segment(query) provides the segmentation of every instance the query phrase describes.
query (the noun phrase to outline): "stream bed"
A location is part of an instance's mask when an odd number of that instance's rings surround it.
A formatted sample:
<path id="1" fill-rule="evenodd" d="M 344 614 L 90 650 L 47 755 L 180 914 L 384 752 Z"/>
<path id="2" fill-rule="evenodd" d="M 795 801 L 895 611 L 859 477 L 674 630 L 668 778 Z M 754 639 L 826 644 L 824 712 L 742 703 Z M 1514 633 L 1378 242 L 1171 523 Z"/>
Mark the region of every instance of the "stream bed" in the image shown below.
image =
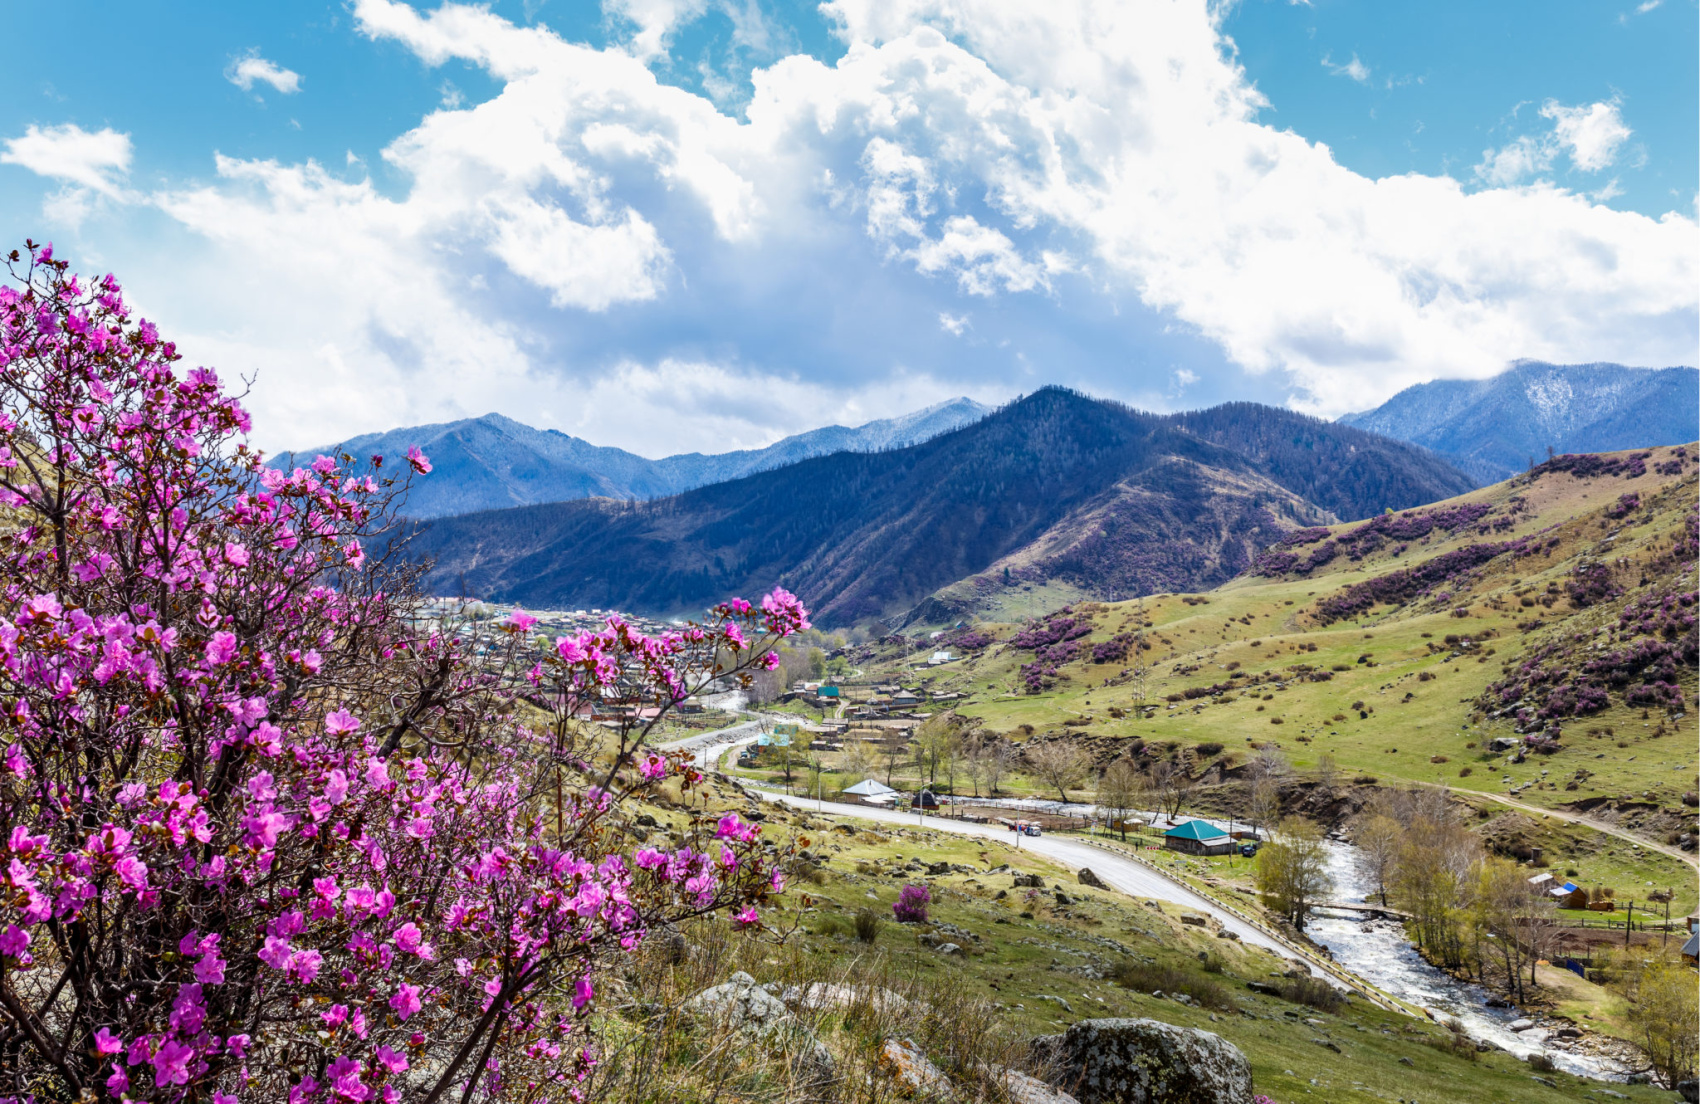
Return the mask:
<path id="1" fill-rule="evenodd" d="M 1394 920 L 1364 920 L 1345 912 L 1323 910 L 1313 916 L 1306 933 L 1329 950 L 1341 965 L 1404 1001 L 1432 1010 L 1439 1017 L 1457 1022 L 1472 1039 L 1493 1044 L 1522 1059 L 1534 1053 L 1545 1053 L 1560 1070 L 1581 1076 L 1612 1081 L 1625 1081 L 1625 1071 L 1608 1058 L 1547 1045 L 1547 1032 L 1539 1028 L 1514 1033 L 1508 1025 L 1524 1016 L 1518 1009 L 1490 1007 L 1494 995 L 1480 985 L 1460 981 L 1425 961 L 1407 937 L 1402 924 Z M 1372 889 L 1359 874 L 1353 862 L 1353 850 L 1348 844 L 1328 841 L 1329 871 L 1335 883 L 1334 900 L 1344 903 L 1366 902 Z"/>

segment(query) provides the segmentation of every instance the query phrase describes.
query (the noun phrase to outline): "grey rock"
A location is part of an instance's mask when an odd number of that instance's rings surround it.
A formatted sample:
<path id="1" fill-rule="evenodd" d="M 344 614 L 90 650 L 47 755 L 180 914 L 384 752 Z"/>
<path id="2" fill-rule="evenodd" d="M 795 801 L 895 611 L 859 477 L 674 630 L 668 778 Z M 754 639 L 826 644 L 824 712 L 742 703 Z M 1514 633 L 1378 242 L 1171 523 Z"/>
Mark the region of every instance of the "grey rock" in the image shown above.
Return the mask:
<path id="1" fill-rule="evenodd" d="M 1082 1104 L 1245 1104 L 1254 1097 L 1250 1065 L 1242 1051 L 1214 1033 L 1171 1025 L 1149 1019 L 1117 1018 L 1081 1021 L 1063 1033 L 1033 1040 L 1034 1057 L 1055 1073 L 1049 1080 L 1076 1096 Z"/>
<path id="2" fill-rule="evenodd" d="M 1043 888 L 1043 882 L 1042 877 L 1036 874 L 1030 874 L 1014 873 L 1012 884 L 1013 888 Z"/>
<path id="3" fill-rule="evenodd" d="M 1341 1053 L 1339 1046 L 1330 1040 L 1322 1038 L 1314 1038 L 1310 1041 L 1314 1044 L 1337 1053 Z"/>
<path id="4" fill-rule="evenodd" d="M 965 956 L 966 952 L 957 944 L 948 942 L 939 945 L 936 949 L 939 954 L 950 956 Z"/>
<path id="5" fill-rule="evenodd" d="M 1087 886 L 1102 889 L 1108 888 L 1101 878 L 1094 873 L 1090 868 L 1082 868 L 1078 873 L 1077 878 L 1080 883 Z"/>
<path id="6" fill-rule="evenodd" d="M 1008 1095 L 1011 1104 L 1081 1104 L 1076 1098 L 1026 1073 L 993 1066 L 990 1070 L 993 1078 L 1001 1082 Z"/>
<path id="7" fill-rule="evenodd" d="M 1188 914 L 1183 914 L 1180 918 L 1182 925 L 1202 927 L 1207 926 L 1207 919 L 1204 915 Z"/>
<path id="8" fill-rule="evenodd" d="M 1680 1099 L 1688 1104 L 1700 1104 L 1700 1082 L 1690 1079 L 1677 1083 L 1676 1090 Z"/>
<path id="9" fill-rule="evenodd" d="M 830 1082 L 837 1075 L 831 1052 L 799 1021 L 792 1015 L 780 997 L 757 985 L 749 974 L 740 971 L 733 973 L 726 983 L 706 989 L 692 997 L 685 1005 L 686 1011 L 715 1020 L 729 1030 L 755 1038 L 787 1054 L 794 1070 L 807 1082 L 817 1084 Z"/>
<path id="10" fill-rule="evenodd" d="M 1533 1020 L 1525 1018 L 1521 1018 L 1512 1021 L 1506 1025 L 1507 1029 L 1513 1032 L 1521 1032 L 1529 1030 L 1536 1026 Z"/>
<path id="11" fill-rule="evenodd" d="M 1407 1066 L 1414 1066 L 1413 1060 L 1408 1057 L 1402 1056 L 1398 1059 L 1400 1064 Z"/>

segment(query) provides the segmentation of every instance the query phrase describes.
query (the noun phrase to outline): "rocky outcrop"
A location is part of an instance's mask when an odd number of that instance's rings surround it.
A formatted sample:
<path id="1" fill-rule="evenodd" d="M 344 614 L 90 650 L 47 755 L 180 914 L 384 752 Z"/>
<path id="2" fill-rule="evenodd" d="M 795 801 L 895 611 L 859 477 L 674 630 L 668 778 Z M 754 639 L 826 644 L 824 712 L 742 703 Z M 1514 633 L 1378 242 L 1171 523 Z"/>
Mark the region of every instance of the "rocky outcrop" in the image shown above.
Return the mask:
<path id="1" fill-rule="evenodd" d="M 1078 873 L 1078 881 L 1082 884 L 1094 888 L 1107 889 L 1106 884 L 1089 868 L 1082 868 Z"/>
<path id="2" fill-rule="evenodd" d="M 833 1080 L 837 1071 L 830 1051 L 791 1013 L 782 1000 L 757 984 L 749 974 L 740 971 L 733 974 L 727 982 L 702 991 L 685 1003 L 685 1010 L 711 1020 L 723 1029 L 750 1037 L 786 1053 L 794 1070 L 808 1083 L 823 1084 Z"/>
<path id="3" fill-rule="evenodd" d="M 1145 1019 L 1118 1018 L 1081 1021 L 1062 1034 L 1034 1039 L 1035 1060 L 1052 1072 L 1049 1081 L 1075 1096 L 1083 1104 L 1249 1104 L 1254 1095 L 1249 1062 L 1240 1050 L 1216 1034 Z"/>

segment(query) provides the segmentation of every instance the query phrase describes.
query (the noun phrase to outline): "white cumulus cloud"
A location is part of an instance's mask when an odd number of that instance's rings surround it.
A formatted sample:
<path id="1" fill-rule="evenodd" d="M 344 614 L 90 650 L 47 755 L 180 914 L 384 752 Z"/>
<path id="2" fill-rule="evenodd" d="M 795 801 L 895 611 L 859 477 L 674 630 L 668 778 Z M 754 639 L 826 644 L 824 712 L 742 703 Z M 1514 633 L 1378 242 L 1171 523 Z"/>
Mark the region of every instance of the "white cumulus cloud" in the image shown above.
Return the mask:
<path id="1" fill-rule="evenodd" d="M 302 79 L 300 75 L 260 56 L 258 50 L 253 50 L 232 60 L 224 74 L 227 80 L 243 91 L 251 91 L 256 83 L 265 83 L 281 94 L 294 94 L 300 90 Z"/>
<path id="2" fill-rule="evenodd" d="M 834 0 L 824 6 L 846 47 L 836 64 L 796 54 L 748 72 L 753 95 L 736 118 L 707 98 L 656 80 L 653 54 L 703 5 L 657 0 L 620 6 L 630 36 L 601 50 L 463 3 L 423 10 L 395 0 L 355 0 L 356 27 L 437 67 L 453 60 L 480 67 L 501 87 L 477 105 L 448 100 L 382 151 L 402 185 L 376 189 L 357 163 L 340 176 L 317 164 L 221 158 L 214 180 L 143 196 L 200 245 L 162 274 L 138 267 L 150 303 L 198 359 L 258 375 L 254 399 L 265 443 L 304 445 L 366 430 L 500 410 L 523 420 L 657 452 L 759 444 L 800 425 L 878 417 L 966 392 L 989 402 L 1054 380 L 1124 397 L 1223 386 L 1222 363 L 1275 380 L 1296 405 L 1325 415 L 1371 406 L 1405 386 L 1438 376 L 1485 376 L 1517 358 L 1666 364 L 1691 360 L 1696 337 L 1696 222 L 1685 212 L 1648 219 L 1540 179 L 1562 157 L 1590 173 L 1611 163 L 1628 135 L 1615 103 L 1553 110 L 1550 132 L 1488 151 L 1473 189 L 1445 176 L 1365 177 L 1338 164 L 1327 147 L 1259 121 L 1266 101 L 1233 60 L 1208 0 Z M 1134 375 L 1119 329 L 1091 344 L 1061 345 L 1115 317 L 1148 316 L 1223 358 L 1204 373 L 1163 360 Z M 130 159 L 125 138 L 123 162 L 92 166 L 86 179 L 119 180 Z"/>
<path id="3" fill-rule="evenodd" d="M 105 128 L 95 132 L 86 131 L 75 124 L 44 127 L 29 125 L 22 136 L 5 140 L 0 162 L 19 165 L 37 174 L 109 196 L 117 193 L 130 166 L 134 150 L 129 135 Z"/>
<path id="4" fill-rule="evenodd" d="M 1623 121 L 1617 101 L 1599 102 L 1583 106 L 1567 107 L 1549 99 L 1541 108 L 1542 116 L 1554 120 L 1554 140 L 1565 150 L 1576 167 L 1589 172 L 1597 172 L 1613 165 L 1619 148 L 1633 133 Z"/>

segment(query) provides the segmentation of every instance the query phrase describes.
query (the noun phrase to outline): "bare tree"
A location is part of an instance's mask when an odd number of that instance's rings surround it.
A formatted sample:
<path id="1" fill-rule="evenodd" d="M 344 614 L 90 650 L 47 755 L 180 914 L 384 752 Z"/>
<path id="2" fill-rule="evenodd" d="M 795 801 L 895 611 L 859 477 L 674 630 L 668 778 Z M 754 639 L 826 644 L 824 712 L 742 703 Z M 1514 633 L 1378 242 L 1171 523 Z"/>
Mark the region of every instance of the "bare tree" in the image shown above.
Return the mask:
<path id="1" fill-rule="evenodd" d="M 1391 880 L 1398 855 L 1403 828 L 1400 823 L 1385 813 L 1377 810 L 1360 821 L 1353 836 L 1355 865 L 1361 875 L 1375 886 L 1383 907 L 1387 906 L 1388 887 Z"/>
<path id="2" fill-rule="evenodd" d="M 1195 787 L 1195 783 L 1183 760 L 1173 759 L 1162 759 L 1153 763 L 1149 773 L 1149 791 L 1153 797 L 1156 810 L 1172 821 L 1188 801 Z"/>
<path id="3" fill-rule="evenodd" d="M 1278 784 L 1271 778 L 1260 778 L 1250 783 L 1249 797 L 1246 817 L 1261 833 L 1280 816 L 1281 800 Z"/>
<path id="4" fill-rule="evenodd" d="M 969 755 L 971 768 L 975 773 L 976 784 L 984 783 L 987 788 L 987 795 L 995 797 L 998 793 L 1001 780 L 1008 770 L 1012 755 L 1009 745 L 999 736 L 982 732 L 976 739 Z"/>
<path id="5" fill-rule="evenodd" d="M 1141 775 L 1131 762 L 1125 758 L 1120 758 L 1112 762 L 1102 779 L 1097 794 L 1097 804 L 1107 811 L 1113 821 L 1119 822 L 1121 837 L 1125 843 L 1127 832 L 1127 820 L 1132 814 L 1139 797 L 1144 788 Z"/>
<path id="6" fill-rule="evenodd" d="M 1062 802 L 1068 803 L 1067 788 L 1078 785 L 1086 778 L 1092 762 L 1083 751 L 1074 745 L 1060 740 L 1042 742 L 1030 742 L 1024 749 L 1024 757 L 1029 768 L 1034 774 L 1056 789 Z"/>

